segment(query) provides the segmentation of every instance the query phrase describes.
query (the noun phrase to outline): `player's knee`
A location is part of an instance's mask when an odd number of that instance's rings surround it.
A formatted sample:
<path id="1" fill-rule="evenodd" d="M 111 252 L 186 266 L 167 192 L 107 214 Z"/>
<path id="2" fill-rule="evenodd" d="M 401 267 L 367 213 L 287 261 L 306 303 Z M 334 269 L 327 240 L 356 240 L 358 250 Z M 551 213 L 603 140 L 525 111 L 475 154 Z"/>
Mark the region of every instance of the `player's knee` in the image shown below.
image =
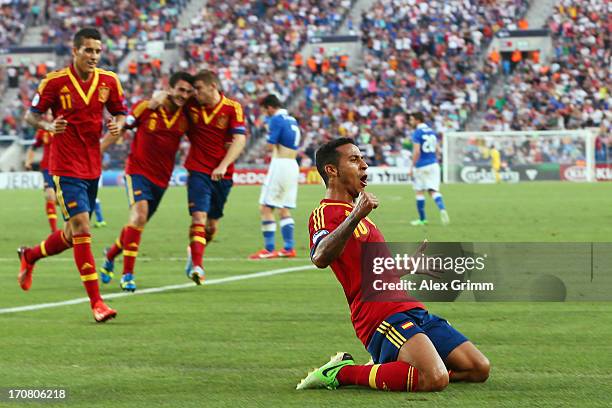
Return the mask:
<path id="1" fill-rule="evenodd" d="M 423 373 L 419 382 L 419 391 L 439 392 L 443 390 L 447 387 L 449 383 L 449 378 L 447 370 L 437 369 L 431 372 Z"/>
<path id="2" fill-rule="evenodd" d="M 209 225 L 205 227 L 205 231 L 207 239 L 208 241 L 212 240 L 217 231 L 217 227 L 214 225 Z"/>
<path id="3" fill-rule="evenodd" d="M 140 228 L 144 227 L 147 221 L 147 213 L 143 211 L 138 211 L 132 216 L 131 223 L 137 227 Z"/>
<path id="4" fill-rule="evenodd" d="M 486 357 L 482 356 L 482 358 L 480 358 L 474 362 L 474 366 L 472 372 L 472 381 L 477 382 L 485 382 L 489 378 L 490 370 L 490 362 Z"/>

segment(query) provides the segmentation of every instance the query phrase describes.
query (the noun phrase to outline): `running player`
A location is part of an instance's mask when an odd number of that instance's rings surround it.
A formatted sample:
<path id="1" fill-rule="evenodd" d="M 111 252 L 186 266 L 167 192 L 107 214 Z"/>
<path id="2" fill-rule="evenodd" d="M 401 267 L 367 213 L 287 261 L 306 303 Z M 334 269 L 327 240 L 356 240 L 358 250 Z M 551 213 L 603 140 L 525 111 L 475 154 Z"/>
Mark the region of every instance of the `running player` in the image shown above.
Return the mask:
<path id="1" fill-rule="evenodd" d="M 182 136 L 187 132 L 188 122 L 182 108 L 193 92 L 193 77 L 185 72 L 177 72 L 170 77 L 168 95 L 160 106 L 154 110 L 148 108 L 148 100 L 141 100 L 135 104 L 126 120 L 126 128 L 137 128 L 127 161 L 125 178 L 130 210 L 129 220 L 122 230 L 114 245 L 106 251 L 103 265 L 100 269 L 102 283 L 109 283 L 114 275 L 114 259 L 123 251 L 123 273 L 120 286 L 123 290 L 134 292 L 136 288 L 134 277 L 136 259 L 143 229 L 156 211 L 167 188 L 174 168 L 175 158 Z"/>
<path id="2" fill-rule="evenodd" d="M 110 139 L 117 139 L 123 126 L 127 111 L 120 81 L 115 73 L 97 68 L 102 50 L 102 37 L 95 28 L 83 28 L 74 35 L 72 53 L 73 61 L 70 66 L 47 75 L 40 84 L 26 117 L 27 122 L 36 128 L 46 130 L 54 134 L 54 140 L 51 146 L 50 169 L 56 187 L 57 197 L 66 224 L 64 230 L 53 233 L 39 245 L 32 247 L 21 247 L 18 252 L 21 264 L 18 280 L 22 290 L 29 290 L 32 283 L 32 273 L 35 263 L 42 258 L 58 254 L 73 246 L 74 259 L 89 298 L 95 321 L 102 322 L 115 317 L 117 313 L 104 303 L 100 295 L 94 258 L 91 250 L 90 215 L 94 208 L 101 168 L 101 150 L 100 139 L 102 135 L 104 107 L 115 117 L 107 123 Z M 48 109 L 52 110 L 54 119 L 51 123 L 41 117 Z"/>

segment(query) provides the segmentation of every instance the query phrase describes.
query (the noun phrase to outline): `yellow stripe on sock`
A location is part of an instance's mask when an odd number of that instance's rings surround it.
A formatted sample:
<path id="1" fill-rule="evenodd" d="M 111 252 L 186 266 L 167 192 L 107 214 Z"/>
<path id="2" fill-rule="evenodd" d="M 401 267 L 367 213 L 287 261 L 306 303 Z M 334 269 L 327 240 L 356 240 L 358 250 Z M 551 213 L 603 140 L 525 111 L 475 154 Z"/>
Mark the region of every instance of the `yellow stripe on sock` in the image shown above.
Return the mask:
<path id="1" fill-rule="evenodd" d="M 99 279 L 97 273 L 94 272 L 94 273 L 86 275 L 81 275 L 81 279 L 83 282 L 87 281 L 91 281 Z"/>
<path id="2" fill-rule="evenodd" d="M 376 378 L 377 372 L 380 366 L 380 364 L 376 364 L 374 365 L 373 365 L 369 374 L 369 386 L 373 389 L 377 389 L 376 382 Z"/>
<path id="3" fill-rule="evenodd" d="M 73 243 L 73 245 L 82 244 L 91 243 L 91 237 L 73 237 L 72 241 Z"/>
<path id="4" fill-rule="evenodd" d="M 117 238 L 115 242 L 115 244 L 118 248 L 123 249 L 122 245 L 119 238 Z"/>
<path id="5" fill-rule="evenodd" d="M 191 229 L 191 231 L 196 232 L 205 232 L 205 227 L 201 226 L 192 226 Z"/>
<path id="6" fill-rule="evenodd" d="M 130 251 L 124 250 L 123 253 L 124 256 L 137 257 L 138 253 L 138 251 Z"/>
<path id="7" fill-rule="evenodd" d="M 66 246 L 70 247 L 72 246 L 71 242 L 70 244 L 66 238 L 64 231 L 61 231 L 61 232 L 60 236 L 62 240 Z"/>
<path id="8" fill-rule="evenodd" d="M 57 219 L 57 215 L 55 214 L 47 214 L 48 219 Z"/>
<path id="9" fill-rule="evenodd" d="M 204 245 L 206 245 L 206 239 L 202 237 L 198 236 L 193 236 L 192 238 L 191 236 L 191 241 L 194 242 L 199 242 L 203 244 Z"/>
<path id="10" fill-rule="evenodd" d="M 412 391 L 412 376 L 414 367 L 410 366 L 407 377 L 407 390 L 408 392 Z"/>
<path id="11" fill-rule="evenodd" d="M 41 252 L 44 257 L 46 257 L 48 256 L 45 245 L 45 241 L 42 241 L 40 245 Z"/>

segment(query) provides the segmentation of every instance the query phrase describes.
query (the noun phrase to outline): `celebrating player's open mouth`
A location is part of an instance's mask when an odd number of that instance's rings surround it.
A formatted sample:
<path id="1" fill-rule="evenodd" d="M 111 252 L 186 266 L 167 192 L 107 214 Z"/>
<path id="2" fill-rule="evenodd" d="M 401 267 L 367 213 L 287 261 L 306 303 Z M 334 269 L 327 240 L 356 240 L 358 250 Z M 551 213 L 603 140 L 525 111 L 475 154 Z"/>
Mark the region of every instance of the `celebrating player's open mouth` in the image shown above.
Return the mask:
<path id="1" fill-rule="evenodd" d="M 367 174 L 364 174 L 360 179 L 361 184 L 362 188 L 364 188 L 366 187 L 368 183 L 367 182 L 367 178 L 368 178 Z"/>

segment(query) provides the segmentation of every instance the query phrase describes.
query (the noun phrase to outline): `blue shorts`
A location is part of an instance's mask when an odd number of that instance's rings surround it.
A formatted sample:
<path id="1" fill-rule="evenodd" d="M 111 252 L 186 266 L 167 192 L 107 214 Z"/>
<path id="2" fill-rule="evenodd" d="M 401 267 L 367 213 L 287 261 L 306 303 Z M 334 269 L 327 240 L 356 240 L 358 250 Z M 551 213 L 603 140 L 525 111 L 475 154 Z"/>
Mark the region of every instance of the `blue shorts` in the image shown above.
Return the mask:
<path id="1" fill-rule="evenodd" d="M 132 207 L 137 201 L 148 200 L 148 208 L 147 221 L 151 218 L 156 211 L 166 190 L 165 188 L 160 187 L 152 182 L 146 177 L 142 175 L 135 174 L 131 175 L 127 174 L 124 176 L 126 191 L 128 198 L 129 206 Z"/>
<path id="2" fill-rule="evenodd" d="M 62 176 L 52 176 L 56 187 L 56 196 L 65 221 L 77 214 L 87 212 L 90 216 L 94 209 L 98 190 L 98 178 L 94 179 L 84 179 Z"/>
<path id="3" fill-rule="evenodd" d="M 447 321 L 420 308 L 415 308 L 407 311 L 394 314 L 386 318 L 377 328 L 369 342 L 367 349 L 375 364 L 379 364 L 397 361 L 399 350 L 404 343 L 417 333 L 423 333 L 429 337 L 441 358 L 444 362 L 452 350 L 468 340 L 465 336 L 450 325 Z"/>
<path id="4" fill-rule="evenodd" d="M 188 197 L 189 213 L 191 214 L 196 211 L 205 212 L 210 219 L 220 219 L 223 215 L 224 206 L 233 184 L 233 180 L 224 179 L 217 181 L 213 181 L 210 175 L 195 171 L 190 171 L 187 182 Z"/>
<path id="5" fill-rule="evenodd" d="M 55 189 L 55 185 L 53 181 L 53 177 L 46 168 L 41 171 L 43 178 L 44 185 L 44 189 L 50 188 Z"/>

